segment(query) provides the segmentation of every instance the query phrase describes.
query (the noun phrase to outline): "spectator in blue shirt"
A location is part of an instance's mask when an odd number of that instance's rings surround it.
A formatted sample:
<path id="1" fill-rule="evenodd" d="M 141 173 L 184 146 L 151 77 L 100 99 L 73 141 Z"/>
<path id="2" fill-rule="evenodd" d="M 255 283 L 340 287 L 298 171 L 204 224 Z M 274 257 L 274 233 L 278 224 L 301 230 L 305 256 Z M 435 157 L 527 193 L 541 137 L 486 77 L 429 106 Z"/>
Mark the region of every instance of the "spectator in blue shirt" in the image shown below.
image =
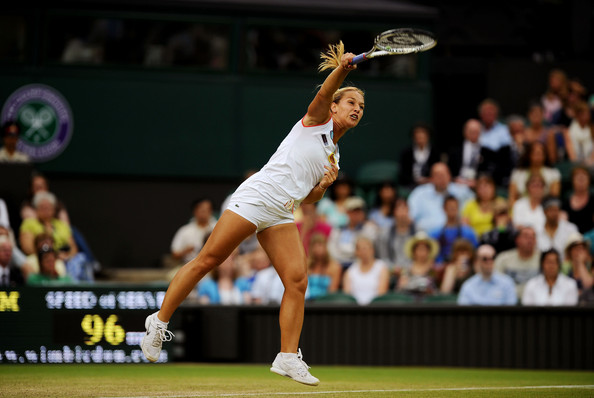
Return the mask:
<path id="1" fill-rule="evenodd" d="M 463 283 L 458 298 L 458 305 L 479 305 L 492 306 L 515 305 L 517 302 L 516 288 L 512 278 L 506 275 L 493 271 L 494 267 L 495 249 L 489 245 L 480 245 L 476 253 L 475 269 L 477 273 Z"/>
<path id="2" fill-rule="evenodd" d="M 483 157 L 482 164 L 483 169 L 491 172 L 497 184 L 503 185 L 507 185 L 511 171 L 511 158 L 512 160 L 511 148 L 513 144 L 513 140 L 508 127 L 503 123 L 499 122 L 499 107 L 496 101 L 492 99 L 485 99 L 479 105 L 478 112 L 482 127 L 479 142 L 483 150 L 480 155 Z"/>
<path id="3" fill-rule="evenodd" d="M 429 234 L 433 239 L 437 240 L 440 246 L 440 251 L 436 261 L 437 264 L 443 264 L 449 260 L 454 242 L 459 238 L 463 238 L 472 243 L 474 249 L 479 245 L 474 231 L 470 226 L 462 224 L 460 220 L 458 200 L 452 195 L 445 197 L 443 206 L 446 217 L 446 224 L 441 228 L 434 230 Z"/>
<path id="4" fill-rule="evenodd" d="M 408 202 L 410 215 L 418 229 L 428 233 L 445 225 L 446 221 L 446 216 L 443 207 L 445 197 L 450 195 L 455 197 L 462 205 L 469 199 L 474 197 L 474 194 L 468 186 L 451 181 L 451 175 L 448 167 L 445 163 L 439 162 L 431 167 L 430 182 L 416 187 L 410 194 L 407 201 Z"/>

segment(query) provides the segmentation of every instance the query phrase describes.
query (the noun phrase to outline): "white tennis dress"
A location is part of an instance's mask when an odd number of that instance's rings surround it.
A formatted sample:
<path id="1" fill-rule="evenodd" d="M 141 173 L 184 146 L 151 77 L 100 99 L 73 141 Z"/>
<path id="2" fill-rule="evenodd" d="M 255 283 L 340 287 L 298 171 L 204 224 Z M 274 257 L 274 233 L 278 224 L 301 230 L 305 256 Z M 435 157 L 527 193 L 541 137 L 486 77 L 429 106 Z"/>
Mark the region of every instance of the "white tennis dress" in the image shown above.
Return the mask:
<path id="1" fill-rule="evenodd" d="M 281 223 L 294 221 L 292 212 L 308 195 L 314 187 L 323 177 L 325 170 L 324 166 L 328 166 L 332 163 L 338 167 L 339 157 L 338 146 L 333 143 L 333 122 L 331 118 L 327 123 L 307 127 L 303 125 L 303 119 L 298 121 L 263 168 L 240 185 L 230 199 L 228 209 L 237 213 L 257 225 L 259 230 Z M 263 220 L 250 214 L 253 210 L 266 212 L 268 220 Z M 253 206 L 262 207 L 254 210 Z M 247 204 L 252 206 L 241 206 Z"/>

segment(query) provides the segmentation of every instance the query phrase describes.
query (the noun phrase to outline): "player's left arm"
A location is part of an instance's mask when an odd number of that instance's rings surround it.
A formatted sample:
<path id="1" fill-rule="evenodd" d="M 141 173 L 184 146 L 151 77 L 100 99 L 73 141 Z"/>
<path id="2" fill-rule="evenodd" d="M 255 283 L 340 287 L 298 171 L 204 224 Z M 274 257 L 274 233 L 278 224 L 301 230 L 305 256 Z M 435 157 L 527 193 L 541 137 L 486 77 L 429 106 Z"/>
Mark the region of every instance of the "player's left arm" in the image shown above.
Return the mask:
<path id="1" fill-rule="evenodd" d="M 317 185 L 313 187 L 313 188 L 308 195 L 301 203 L 314 203 L 322 199 L 326 191 L 329 187 L 336 179 L 338 175 L 338 169 L 336 165 L 331 164 L 330 166 L 323 166 L 326 170 L 323 177 Z"/>

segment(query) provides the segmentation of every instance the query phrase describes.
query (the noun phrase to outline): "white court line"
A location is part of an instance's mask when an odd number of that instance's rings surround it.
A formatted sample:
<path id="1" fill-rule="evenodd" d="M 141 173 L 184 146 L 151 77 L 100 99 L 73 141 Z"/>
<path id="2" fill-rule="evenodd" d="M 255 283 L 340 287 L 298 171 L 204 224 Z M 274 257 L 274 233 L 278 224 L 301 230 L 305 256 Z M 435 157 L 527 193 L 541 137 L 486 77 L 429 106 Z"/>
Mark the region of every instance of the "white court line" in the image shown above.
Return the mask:
<path id="1" fill-rule="evenodd" d="M 248 397 L 271 396 L 298 395 L 346 394 L 352 394 L 371 393 L 375 392 L 382 393 L 424 392 L 473 391 L 508 390 L 529 390 L 552 389 L 594 389 L 594 385 L 553 385 L 551 386 L 524 386 L 482 387 L 439 388 L 415 389 L 381 389 L 359 390 L 327 391 L 289 392 L 246 393 L 204 393 L 181 395 L 167 395 L 135 396 L 101 397 L 98 398 L 171 398 L 226 397 Z"/>

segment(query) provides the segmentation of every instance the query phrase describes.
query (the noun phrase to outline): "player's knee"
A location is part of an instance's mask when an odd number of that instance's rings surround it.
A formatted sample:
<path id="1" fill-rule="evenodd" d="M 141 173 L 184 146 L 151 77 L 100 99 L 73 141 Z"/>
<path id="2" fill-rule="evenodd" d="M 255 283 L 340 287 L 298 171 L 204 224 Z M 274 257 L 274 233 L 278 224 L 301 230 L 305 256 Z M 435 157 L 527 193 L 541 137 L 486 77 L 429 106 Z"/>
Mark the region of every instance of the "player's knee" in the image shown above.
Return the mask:
<path id="1" fill-rule="evenodd" d="M 308 283 L 308 279 L 306 274 L 305 273 L 301 274 L 301 273 L 293 276 L 290 280 L 290 286 L 285 288 L 288 289 L 294 290 L 294 291 L 304 295 L 307 289 Z"/>

